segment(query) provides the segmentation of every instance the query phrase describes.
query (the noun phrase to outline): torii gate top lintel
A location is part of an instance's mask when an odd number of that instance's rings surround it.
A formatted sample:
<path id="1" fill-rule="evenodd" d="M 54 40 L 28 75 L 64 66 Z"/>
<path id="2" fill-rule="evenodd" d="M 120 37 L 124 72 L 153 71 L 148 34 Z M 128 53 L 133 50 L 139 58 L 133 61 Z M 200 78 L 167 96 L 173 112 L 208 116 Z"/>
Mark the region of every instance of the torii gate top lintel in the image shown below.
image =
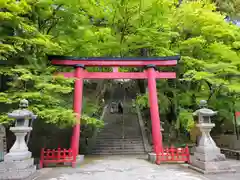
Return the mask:
<path id="1" fill-rule="evenodd" d="M 130 67 L 133 66 L 138 67 L 142 67 L 147 65 L 152 64 L 156 66 L 175 66 L 177 65 L 177 61 L 180 60 L 180 56 L 176 56 L 156 57 L 77 57 L 67 56 L 49 55 L 48 58 L 51 62 L 53 65 L 72 66 L 79 64 L 81 64 L 87 67 L 88 66 L 99 66 L 103 67 L 120 66 L 126 66 Z"/>
<path id="2" fill-rule="evenodd" d="M 86 58 L 82 57 L 60 56 L 53 55 L 48 57 L 52 65 L 65 66 L 72 66 L 76 68 L 75 73 L 71 72 L 67 72 L 57 73 L 63 75 L 66 77 L 70 78 L 74 77 L 86 79 L 147 79 L 148 77 L 147 72 L 118 72 L 118 67 L 137 67 L 154 68 L 158 66 L 176 66 L 177 62 L 180 58 L 180 56 L 153 57 L 115 57 L 117 58 L 111 57 L 88 57 Z M 79 70 L 85 67 L 113 67 L 113 72 L 91 72 Z M 161 79 L 165 78 L 169 79 L 176 78 L 176 72 L 158 72 L 156 71 L 153 76 L 157 79 Z"/>

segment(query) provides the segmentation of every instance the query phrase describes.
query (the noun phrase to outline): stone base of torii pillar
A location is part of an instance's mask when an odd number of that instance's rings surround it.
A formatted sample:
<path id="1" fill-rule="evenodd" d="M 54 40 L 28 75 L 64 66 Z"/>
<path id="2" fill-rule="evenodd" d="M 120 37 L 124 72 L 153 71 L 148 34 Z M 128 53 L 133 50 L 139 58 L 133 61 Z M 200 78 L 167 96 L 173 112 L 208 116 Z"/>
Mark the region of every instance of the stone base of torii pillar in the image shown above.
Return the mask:
<path id="1" fill-rule="evenodd" d="M 191 162 L 189 167 L 197 171 L 205 174 L 231 172 L 235 172 L 235 170 L 231 168 L 230 164 L 226 159 L 225 155 L 220 152 L 220 148 L 218 148 L 213 140 L 210 135 L 210 133 L 211 129 L 216 125 L 213 123 L 202 123 L 197 125 L 200 129 L 202 133 L 199 143 L 195 150 L 194 155 L 191 157 L 190 162 Z"/>
<path id="2" fill-rule="evenodd" d="M 157 156 L 155 152 L 149 152 L 148 155 L 148 161 L 155 164 L 156 160 L 157 160 Z M 163 126 L 164 122 L 161 122 L 161 126 L 160 126 L 162 134 L 164 131 L 164 130 L 162 126 Z"/>

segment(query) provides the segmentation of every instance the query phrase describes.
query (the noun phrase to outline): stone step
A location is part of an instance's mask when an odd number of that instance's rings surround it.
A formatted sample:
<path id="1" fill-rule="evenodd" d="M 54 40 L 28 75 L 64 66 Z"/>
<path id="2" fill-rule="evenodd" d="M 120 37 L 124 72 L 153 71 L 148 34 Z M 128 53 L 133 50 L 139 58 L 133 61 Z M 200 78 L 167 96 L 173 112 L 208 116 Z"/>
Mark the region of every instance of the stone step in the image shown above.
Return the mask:
<path id="1" fill-rule="evenodd" d="M 104 119 L 104 122 L 106 125 L 113 124 L 116 126 L 120 124 L 122 125 L 127 124 L 139 124 L 139 122 L 136 115 L 136 117 L 131 117 L 125 116 L 127 117 L 120 118 L 116 118 L 112 117 L 109 119 L 108 120 Z M 130 120 L 126 118 L 131 118 L 131 120 Z"/>
<path id="2" fill-rule="evenodd" d="M 119 127 L 115 128 L 114 127 L 110 127 L 107 129 L 102 129 L 98 132 L 101 133 L 105 132 L 103 133 L 113 132 L 123 132 L 123 131 L 127 133 L 133 133 L 140 132 L 140 129 L 136 129 L 136 127 L 126 128 L 123 129 L 123 128 L 120 129 Z"/>
<path id="3" fill-rule="evenodd" d="M 114 142 L 138 142 L 142 141 L 142 138 L 137 138 L 139 137 L 134 138 L 130 138 L 124 137 L 126 138 L 116 137 L 110 137 L 112 138 L 104 137 L 100 137 L 95 140 L 97 141 L 112 142 L 116 141 Z"/>
<path id="4" fill-rule="evenodd" d="M 123 123 L 126 124 L 131 123 L 129 124 L 135 123 L 133 124 L 138 124 L 138 121 L 137 116 L 132 116 L 132 117 L 127 116 L 122 118 L 110 117 L 111 118 L 107 117 L 110 119 L 104 119 L 104 122 L 108 124 L 112 124 L 116 125 L 116 123 L 123 124 Z M 127 118 L 129 119 L 126 119 Z"/>
<path id="5" fill-rule="evenodd" d="M 142 141 L 142 137 L 138 136 L 126 136 L 126 134 L 123 138 L 123 136 L 98 136 L 96 140 L 101 140 L 105 141 L 103 140 L 110 141 Z"/>
<path id="6" fill-rule="evenodd" d="M 122 134 L 123 132 L 123 130 L 117 130 L 117 128 L 114 132 L 114 130 L 102 131 L 101 131 L 97 134 L 101 135 L 99 134 Z"/>
<path id="7" fill-rule="evenodd" d="M 121 135 L 122 136 L 118 135 L 119 136 L 115 135 L 110 135 L 108 136 L 98 136 L 96 140 L 116 140 L 117 142 L 117 139 L 123 139 L 123 136 Z M 124 139 L 136 139 L 141 140 L 143 139 L 138 136 L 129 136 L 125 135 L 124 138 Z M 132 140 L 128 140 L 130 141 Z"/>
<path id="8" fill-rule="evenodd" d="M 102 140 L 96 140 L 95 143 L 98 144 L 143 144 L 143 141 L 141 140 L 127 141 L 110 141 L 104 140 L 106 141 Z"/>
<path id="9" fill-rule="evenodd" d="M 97 136 L 97 138 L 95 142 L 95 147 L 96 148 L 92 149 L 92 154 L 99 155 L 132 155 L 145 154 L 145 150 L 144 146 L 141 132 L 140 127 L 138 120 L 137 114 L 134 112 L 132 112 L 132 107 L 130 104 L 129 106 L 125 104 L 124 107 L 124 115 L 118 114 L 112 114 L 108 111 L 105 116 L 104 121 L 105 125 L 103 129 L 101 129 Z M 124 134 L 124 140 L 122 137 Z"/>
<path id="10" fill-rule="evenodd" d="M 98 136 L 103 135 L 121 135 L 136 136 L 140 136 L 141 135 L 140 132 L 129 132 L 131 133 L 124 131 L 119 132 L 115 131 L 117 132 L 100 132 L 99 131 Z"/>
<path id="11" fill-rule="evenodd" d="M 132 129 L 131 131 L 101 131 L 97 134 L 99 135 L 103 135 L 116 134 L 123 134 L 124 133 L 126 135 L 140 135 L 140 132 L 136 131 L 134 133 Z"/>
<path id="12" fill-rule="evenodd" d="M 136 141 L 138 140 L 132 141 L 108 141 L 98 140 L 94 143 L 99 144 L 143 144 L 143 141 L 142 140 Z"/>
<path id="13" fill-rule="evenodd" d="M 99 135 L 105 134 L 103 135 L 108 134 L 123 134 L 124 133 L 126 135 L 140 135 L 140 131 L 134 131 L 136 130 L 132 131 L 134 130 L 128 131 L 120 130 L 122 131 L 115 130 L 117 131 L 102 131 L 98 132 L 98 136 Z"/>
<path id="14" fill-rule="evenodd" d="M 111 136 L 105 137 L 104 138 L 104 139 L 109 140 L 117 140 L 115 141 L 119 140 L 123 140 L 125 141 L 128 140 L 126 141 L 130 140 L 128 141 L 135 140 L 142 140 L 142 137 L 140 136 L 133 136 L 126 138 L 127 135 L 124 135 L 124 138 L 121 136 L 117 138 Z M 97 140 L 99 137 L 100 136 L 97 136 Z M 100 139 L 102 139 L 101 137 Z"/>
<path id="15" fill-rule="evenodd" d="M 137 150 L 144 151 L 144 146 L 140 147 L 141 146 L 132 147 L 134 146 L 130 147 L 122 146 L 118 146 L 112 147 L 114 146 L 110 146 L 106 147 L 96 147 L 92 150 L 113 150 L 122 151 L 126 151 Z"/>
<path id="16" fill-rule="evenodd" d="M 138 121 L 134 122 L 136 121 L 127 121 L 129 122 L 125 121 L 123 123 L 122 119 L 121 121 L 113 121 L 109 122 L 108 120 L 108 122 L 104 121 L 105 127 L 104 125 L 103 130 L 104 128 L 109 126 L 120 127 L 126 127 L 132 125 L 139 125 L 139 122 Z"/>
<path id="17" fill-rule="evenodd" d="M 115 147 L 119 146 L 123 146 L 123 145 L 128 147 L 129 146 L 140 146 L 144 144 L 141 142 L 137 143 L 96 143 L 96 146 L 102 146 L 107 147 L 105 146 L 113 147 L 114 146 Z"/>
<path id="18" fill-rule="evenodd" d="M 93 149 L 93 152 L 97 152 L 104 151 L 104 152 L 107 151 L 111 152 L 109 151 L 123 152 L 144 152 L 144 148 L 138 149 L 125 149 L 127 148 L 123 149 L 119 149 L 121 148 L 116 149 L 112 149 L 111 148 L 107 149 Z"/>
<path id="19" fill-rule="evenodd" d="M 137 121 L 124 121 L 123 123 L 122 119 L 120 122 L 120 120 L 118 121 L 104 121 L 105 127 L 102 128 L 104 128 L 108 126 L 112 126 L 111 125 L 115 127 L 120 127 L 124 126 L 127 127 L 125 126 L 135 125 L 139 125 L 139 122 Z"/>
<path id="20" fill-rule="evenodd" d="M 100 141 L 102 142 L 99 141 L 95 143 L 97 144 L 95 145 L 111 145 L 109 146 L 114 145 L 140 145 L 144 143 L 142 141 L 136 142 L 106 142 Z"/>
<path id="21" fill-rule="evenodd" d="M 125 148 L 117 147 L 118 148 L 111 147 L 100 147 L 92 149 L 95 151 L 127 151 L 125 152 L 130 151 L 130 152 L 133 151 L 145 151 L 144 147 L 132 148 L 134 147 L 129 148 L 131 147 L 127 148 Z"/>
<path id="22" fill-rule="evenodd" d="M 127 144 L 129 145 L 123 144 L 97 144 L 94 149 L 103 148 L 122 148 L 122 147 L 130 149 L 128 148 L 144 148 L 143 144 Z"/>
<path id="23" fill-rule="evenodd" d="M 105 140 L 110 139 L 137 139 L 141 140 L 142 138 L 141 137 L 136 135 L 137 136 L 132 136 L 126 135 L 122 136 L 124 135 L 110 135 L 106 136 L 108 135 L 104 136 L 100 136 L 100 135 L 96 138 L 99 139 L 107 139 Z"/>
<path id="24" fill-rule="evenodd" d="M 122 129 L 120 129 L 120 130 L 116 128 L 115 129 L 111 127 L 108 129 L 99 131 L 99 135 L 101 133 L 120 133 L 124 132 L 126 134 L 134 134 L 138 133 L 139 135 L 140 132 L 141 131 L 135 128 L 127 129 L 128 128 Z"/>
<path id="25" fill-rule="evenodd" d="M 127 129 L 128 128 L 118 130 L 116 127 L 115 129 L 111 127 L 107 130 L 102 130 L 97 133 L 101 134 L 114 133 L 114 134 L 118 133 L 133 134 L 140 134 L 141 132 L 139 128 L 139 130 L 135 128 Z"/>
<path id="26" fill-rule="evenodd" d="M 113 136 L 115 136 L 121 138 L 122 138 L 123 135 L 126 139 L 126 137 L 131 138 L 137 138 L 142 136 L 139 134 L 133 134 L 119 133 L 120 134 L 114 133 L 105 133 L 103 134 L 98 134 L 97 139 L 98 137 L 113 138 Z"/>
<path id="27" fill-rule="evenodd" d="M 122 134 L 131 136 L 131 135 L 135 136 L 138 135 L 139 137 L 140 133 L 141 132 L 135 132 L 129 131 L 131 132 L 123 131 L 114 131 L 116 132 L 112 131 L 101 131 L 103 132 L 99 132 L 98 135 L 109 135 L 114 134 L 112 135 L 117 134 Z"/>
<path id="28" fill-rule="evenodd" d="M 111 141 L 116 140 L 117 141 L 121 141 L 116 139 L 123 139 L 122 136 L 100 136 L 95 140 L 99 141 L 97 140 L 104 140 L 102 141 L 106 140 L 107 142 L 107 140 Z M 128 139 L 124 141 L 131 141 L 131 139 L 134 139 L 140 141 L 138 140 L 142 140 L 143 139 L 138 137 L 140 136 L 134 136 L 136 137 L 130 136 L 124 136 L 124 139 Z"/>
<path id="29" fill-rule="evenodd" d="M 127 155 L 141 155 L 146 153 L 143 151 L 136 151 L 138 152 L 134 151 L 96 151 L 91 153 L 94 155 L 124 155 L 122 154 Z"/>
<path id="30" fill-rule="evenodd" d="M 97 145 L 94 149 L 107 148 L 118 148 L 123 149 L 121 148 L 129 149 L 133 148 L 134 149 L 139 148 L 143 148 L 145 147 L 141 144 L 127 145 L 122 144 L 116 145 L 102 144 Z"/>
<path id="31" fill-rule="evenodd" d="M 138 143 L 143 141 L 142 138 L 133 138 L 135 139 L 131 138 L 132 139 L 128 138 L 129 139 L 125 138 L 127 139 L 115 138 L 98 138 L 97 137 L 96 142 L 126 142 L 133 143 L 137 142 Z"/>
<path id="32" fill-rule="evenodd" d="M 137 143 L 96 143 L 96 147 L 101 147 L 99 146 L 104 147 L 119 147 L 123 146 L 128 147 L 138 147 L 143 146 L 145 145 L 141 142 Z"/>
<path id="33" fill-rule="evenodd" d="M 119 121 L 123 120 L 124 117 L 120 114 L 112 114 L 109 113 L 105 114 L 106 119 L 105 117 L 104 120 L 103 118 L 104 122 L 112 122 Z"/>
<path id="34" fill-rule="evenodd" d="M 95 144 L 95 149 L 104 148 L 120 148 L 125 147 L 127 149 L 134 149 L 138 148 L 143 149 L 144 147 L 143 141 L 140 139 L 133 139 L 135 140 L 130 141 L 132 140 L 100 140 L 102 141 L 97 140 Z"/>
<path id="35" fill-rule="evenodd" d="M 92 152 L 92 155 L 143 155 L 146 153 L 144 152 L 117 152 L 111 151 L 113 152 L 108 151 L 110 152 Z"/>
<path id="36" fill-rule="evenodd" d="M 139 130 L 135 127 L 139 126 L 139 124 L 123 124 L 125 125 L 120 124 L 116 124 L 112 125 L 114 124 L 109 124 L 105 123 L 105 125 L 101 130 L 101 131 L 105 131 L 118 130 L 120 131 L 120 129 L 121 131 L 124 127 L 126 131 L 126 129 L 130 129 Z"/>
<path id="37" fill-rule="evenodd" d="M 133 124 L 127 125 L 125 124 L 124 126 L 121 124 L 113 124 L 115 125 L 109 124 L 105 124 L 105 127 L 100 130 L 102 131 L 106 131 L 117 130 L 121 131 L 124 127 L 125 130 L 128 129 L 132 129 L 137 130 L 139 129 L 135 127 L 140 125 L 136 124 L 132 125 Z"/>
<path id="38" fill-rule="evenodd" d="M 100 146 L 93 149 L 94 150 L 144 150 L 144 146 Z"/>

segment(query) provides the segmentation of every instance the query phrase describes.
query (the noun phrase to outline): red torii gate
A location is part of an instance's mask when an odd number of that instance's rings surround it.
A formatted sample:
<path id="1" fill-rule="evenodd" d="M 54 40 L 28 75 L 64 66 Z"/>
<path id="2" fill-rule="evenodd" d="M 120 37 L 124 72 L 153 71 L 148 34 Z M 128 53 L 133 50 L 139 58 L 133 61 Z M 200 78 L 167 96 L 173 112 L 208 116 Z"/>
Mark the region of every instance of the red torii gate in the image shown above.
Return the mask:
<path id="1" fill-rule="evenodd" d="M 83 85 L 83 80 L 86 79 L 148 79 L 149 102 L 150 106 L 150 110 L 152 125 L 152 136 L 154 148 L 154 153 L 159 154 L 162 150 L 162 136 L 160 128 L 160 121 L 158 103 L 157 93 L 156 86 L 156 79 L 172 79 L 176 78 L 176 72 L 160 72 L 156 71 L 156 67 L 161 66 L 176 66 L 180 56 L 157 57 L 147 58 L 140 57 L 132 58 L 123 58 L 93 57 L 85 58 L 81 57 L 77 57 L 57 56 L 53 55 L 48 57 L 52 65 L 69 66 L 75 67 L 75 72 L 64 72 L 58 73 L 63 75 L 68 78 L 75 78 L 74 96 L 74 100 L 73 109 L 76 114 L 76 125 L 74 126 L 71 144 L 71 148 L 78 153 L 79 148 L 80 130 L 80 120 L 82 107 Z M 85 70 L 85 67 L 95 67 L 113 67 L 113 72 L 89 72 Z M 146 69 L 142 72 L 118 72 L 118 67 L 122 67 L 143 67 Z"/>

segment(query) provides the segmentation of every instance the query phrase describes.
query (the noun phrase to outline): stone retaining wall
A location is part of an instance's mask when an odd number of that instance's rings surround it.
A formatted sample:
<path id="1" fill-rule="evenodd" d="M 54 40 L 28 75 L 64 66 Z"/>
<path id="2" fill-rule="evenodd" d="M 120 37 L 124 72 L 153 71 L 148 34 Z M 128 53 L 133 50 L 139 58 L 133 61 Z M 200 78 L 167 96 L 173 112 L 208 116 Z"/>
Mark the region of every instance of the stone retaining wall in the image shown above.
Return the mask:
<path id="1" fill-rule="evenodd" d="M 221 135 L 217 136 L 214 136 L 213 138 L 216 143 L 219 147 L 226 147 L 232 149 L 240 149 L 240 140 L 237 140 L 237 139 L 236 135 Z"/>

